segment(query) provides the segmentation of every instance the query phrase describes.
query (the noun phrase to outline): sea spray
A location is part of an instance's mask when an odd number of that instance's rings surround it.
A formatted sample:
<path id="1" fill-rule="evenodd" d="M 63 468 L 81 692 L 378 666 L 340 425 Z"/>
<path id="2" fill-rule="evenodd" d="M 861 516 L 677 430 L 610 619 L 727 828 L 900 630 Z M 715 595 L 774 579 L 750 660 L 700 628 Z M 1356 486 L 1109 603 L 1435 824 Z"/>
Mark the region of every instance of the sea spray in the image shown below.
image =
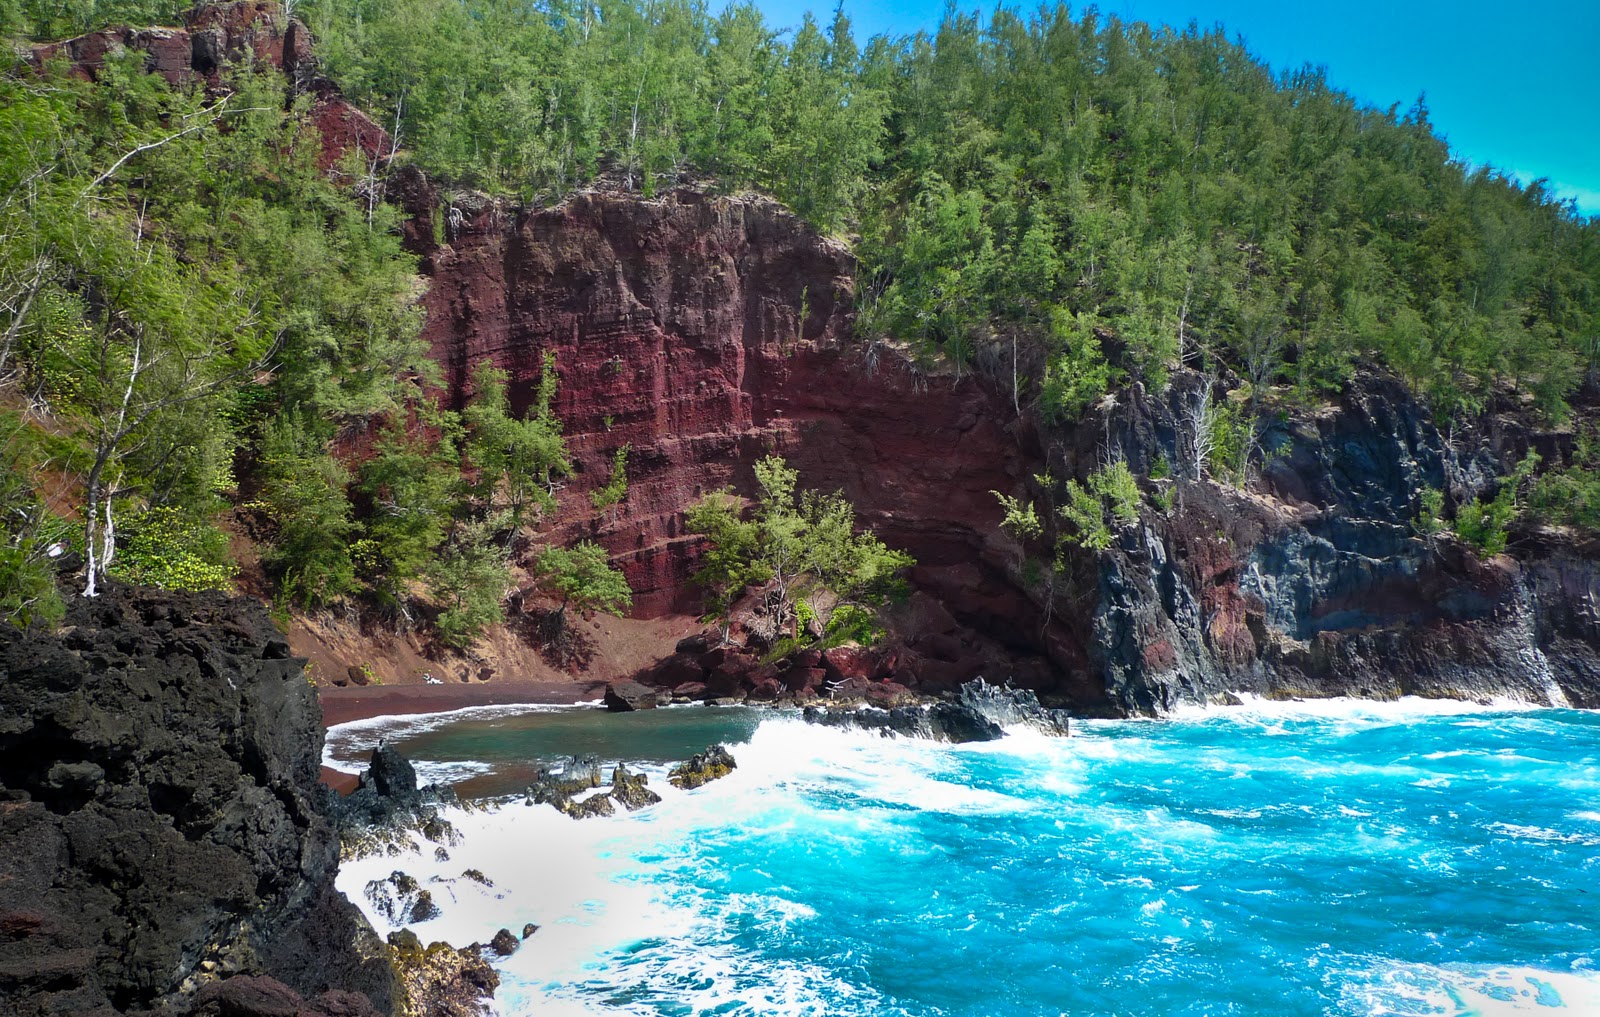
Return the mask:
<path id="1" fill-rule="evenodd" d="M 633 815 L 574 822 L 550 808 L 513 804 L 455 818 L 462 840 L 443 864 L 429 854 L 362 861 L 340 878 L 355 900 L 365 882 L 402 868 L 425 885 L 437 876 L 442 917 L 414 926 L 421 939 L 486 942 L 501 927 L 543 926 L 501 968 L 504 1013 L 944 1014 L 995 1017 L 1040 1014 L 1466 1014 L 1600 1012 L 1596 959 L 1600 765 L 1600 717 L 1574 711 L 1509 711 L 1409 703 L 1260 704 L 1166 721 L 1084 721 L 1070 740 L 1019 732 L 992 743 L 955 746 L 813 727 L 769 715 L 732 747 L 739 769 L 694 792 L 670 787 L 660 762 L 645 769 L 663 802 Z M 448 726 L 427 743 L 449 759 Z M 465 868 L 482 869 L 494 887 L 460 879 Z M 527 728 L 522 753 L 539 755 L 538 738 Z"/>

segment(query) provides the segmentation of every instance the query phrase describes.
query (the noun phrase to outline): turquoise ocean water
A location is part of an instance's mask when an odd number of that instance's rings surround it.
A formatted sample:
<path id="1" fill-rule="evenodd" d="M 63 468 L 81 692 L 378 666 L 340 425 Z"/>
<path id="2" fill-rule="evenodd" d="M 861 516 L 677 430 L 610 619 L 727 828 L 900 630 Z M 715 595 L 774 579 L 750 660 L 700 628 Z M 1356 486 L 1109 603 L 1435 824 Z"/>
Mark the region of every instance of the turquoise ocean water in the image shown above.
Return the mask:
<path id="1" fill-rule="evenodd" d="M 638 814 L 580 822 L 518 800 L 454 817 L 463 839 L 442 863 L 427 852 L 346 865 L 339 884 L 357 902 L 367 881 L 399 868 L 431 884 L 444 916 L 413 927 L 423 940 L 487 941 L 499 927 L 543 926 L 501 969 L 504 1014 L 946 1015 L 970 1016 L 1600 1014 L 1600 715 L 1573 711 L 1502 711 L 1433 703 L 1334 703 L 1255 704 L 1167 720 L 1082 722 L 1068 740 L 1018 732 L 994 744 L 950 746 L 820 728 L 769 713 L 692 709 L 614 718 L 594 711 L 486 712 L 352 724 L 330 733 L 329 759 L 348 762 L 383 734 L 432 774 L 488 796 L 512 791 L 535 761 L 583 749 L 642 763 L 666 801 Z M 689 793 L 665 786 L 665 763 L 713 740 L 729 741 L 740 766 L 733 776 Z M 469 866 L 487 873 L 493 889 L 456 877 Z"/>

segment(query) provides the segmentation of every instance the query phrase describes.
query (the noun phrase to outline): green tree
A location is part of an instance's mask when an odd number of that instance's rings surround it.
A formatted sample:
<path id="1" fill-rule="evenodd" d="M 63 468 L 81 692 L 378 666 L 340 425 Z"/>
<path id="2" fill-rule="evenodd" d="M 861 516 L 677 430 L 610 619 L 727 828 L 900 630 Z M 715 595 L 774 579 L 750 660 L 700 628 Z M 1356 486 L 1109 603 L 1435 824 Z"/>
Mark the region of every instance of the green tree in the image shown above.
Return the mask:
<path id="1" fill-rule="evenodd" d="M 726 620 L 729 606 L 751 585 L 765 585 L 769 610 L 776 629 L 798 624 L 797 604 L 821 621 L 825 632 L 843 607 L 866 613 L 881 606 L 901 589 L 900 574 L 915 563 L 909 555 L 889 548 L 870 532 L 857 533 L 854 509 L 840 493 L 797 492 L 798 474 L 779 456 L 768 456 L 757 462 L 754 469 L 760 493 L 749 521 L 741 520 L 735 499 L 726 491 L 709 494 L 688 512 L 689 530 L 707 538 L 707 547 L 697 579 L 708 591 L 711 611 Z"/>
<path id="2" fill-rule="evenodd" d="M 358 585 L 349 543 L 358 530 L 345 489 L 350 479 L 348 471 L 329 453 L 326 442 L 313 427 L 297 416 L 287 415 L 267 426 L 261 439 L 260 500 L 277 531 L 261 559 L 286 600 L 304 607 L 321 607 L 337 602 L 356 590 Z"/>
<path id="3" fill-rule="evenodd" d="M 565 633 L 569 608 L 584 616 L 600 610 L 620 617 L 632 604 L 632 594 L 625 577 L 619 570 L 611 568 L 604 548 L 592 542 L 582 541 L 570 548 L 549 547 L 543 552 L 536 565 L 535 572 L 541 588 L 561 599 L 554 616 L 553 627 L 558 636 Z"/>
<path id="4" fill-rule="evenodd" d="M 457 650 L 467 648 L 479 637 L 485 627 L 505 620 L 503 602 L 512 585 L 507 552 L 497 535 L 511 522 L 507 516 L 485 519 L 457 521 L 450 534 L 447 545 L 430 562 L 425 573 L 434 601 L 442 607 L 434 625 L 441 641 Z"/>
<path id="5" fill-rule="evenodd" d="M 628 490 L 627 463 L 631 449 L 630 445 L 624 444 L 613 455 L 611 474 L 605 485 L 591 492 L 591 502 L 597 511 L 611 510 L 611 521 L 614 525 L 617 520 L 617 506 L 625 499 Z"/>
<path id="6" fill-rule="evenodd" d="M 548 512 L 554 508 L 553 479 L 568 474 L 571 468 L 560 425 L 551 408 L 556 382 L 554 354 L 547 354 L 534 408 L 529 416 L 519 420 L 511 414 L 507 388 L 507 373 L 482 360 L 473 371 L 473 395 L 462 415 L 466 430 L 465 447 L 468 460 L 478 473 L 472 495 L 484 511 L 493 511 L 504 491 L 505 501 L 514 521 L 520 523 L 529 502 Z"/>

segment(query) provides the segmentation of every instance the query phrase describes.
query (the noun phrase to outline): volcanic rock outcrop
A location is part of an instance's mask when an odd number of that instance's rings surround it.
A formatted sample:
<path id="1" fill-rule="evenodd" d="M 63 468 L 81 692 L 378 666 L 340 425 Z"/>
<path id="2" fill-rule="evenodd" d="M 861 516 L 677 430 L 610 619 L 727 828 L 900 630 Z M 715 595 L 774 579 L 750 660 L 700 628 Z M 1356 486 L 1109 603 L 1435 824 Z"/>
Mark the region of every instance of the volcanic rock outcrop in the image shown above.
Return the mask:
<path id="1" fill-rule="evenodd" d="M 268 975 L 305 998 L 336 989 L 361 993 L 383 1013 L 393 1010 L 396 982 L 381 944 L 357 909 L 334 888 L 339 846 L 318 774 L 322 740 L 315 697 L 297 661 L 258 603 L 217 595 L 134 593 L 114 585 L 96 600 L 73 599 L 64 629 L 52 636 L 0 626 L 0 862 L 0 1011 L 17 1014 L 132 1012 L 169 1005 L 180 1012 L 194 991 L 229 974 Z"/>

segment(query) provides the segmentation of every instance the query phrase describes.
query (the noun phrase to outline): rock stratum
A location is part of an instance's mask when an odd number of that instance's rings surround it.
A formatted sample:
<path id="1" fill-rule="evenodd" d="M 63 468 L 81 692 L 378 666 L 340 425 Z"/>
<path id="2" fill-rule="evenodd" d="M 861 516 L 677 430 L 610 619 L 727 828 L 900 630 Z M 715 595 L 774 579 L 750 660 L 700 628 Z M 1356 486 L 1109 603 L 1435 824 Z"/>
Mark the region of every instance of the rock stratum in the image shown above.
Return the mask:
<path id="1" fill-rule="evenodd" d="M 395 974 L 381 944 L 357 909 L 333 887 L 340 851 L 326 790 L 318 782 L 322 739 L 314 690 L 259 604 L 220 596 L 137 592 L 115 587 L 94 601 L 74 600 L 64 628 L 51 637 L 0 628 L 0 843 L 0 998 L 12 1014 L 133 1014 L 153 1010 L 250 1013 L 226 1002 L 233 997 L 292 992 L 343 1013 L 393 1012 L 397 1002 Z M 210 988 L 229 975 L 271 976 L 230 989 Z"/>

